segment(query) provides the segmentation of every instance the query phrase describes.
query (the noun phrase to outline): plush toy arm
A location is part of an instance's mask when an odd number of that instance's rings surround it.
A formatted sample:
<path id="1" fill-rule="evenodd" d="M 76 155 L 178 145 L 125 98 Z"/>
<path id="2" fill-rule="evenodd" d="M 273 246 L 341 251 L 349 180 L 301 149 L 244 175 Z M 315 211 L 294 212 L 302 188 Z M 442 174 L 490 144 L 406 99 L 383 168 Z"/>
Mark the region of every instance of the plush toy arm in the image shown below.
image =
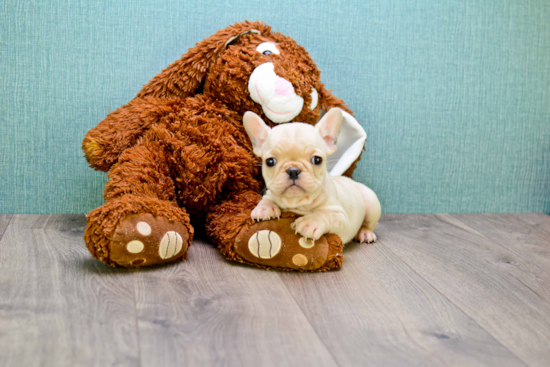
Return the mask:
<path id="1" fill-rule="evenodd" d="M 82 148 L 90 165 L 97 170 L 108 171 L 118 160 L 123 151 L 134 145 L 146 129 L 159 120 L 165 115 L 175 110 L 175 105 L 178 99 L 164 98 L 147 97 L 143 98 L 137 98 L 133 100 L 126 105 L 109 114 L 105 119 L 87 133 L 82 144 Z"/>

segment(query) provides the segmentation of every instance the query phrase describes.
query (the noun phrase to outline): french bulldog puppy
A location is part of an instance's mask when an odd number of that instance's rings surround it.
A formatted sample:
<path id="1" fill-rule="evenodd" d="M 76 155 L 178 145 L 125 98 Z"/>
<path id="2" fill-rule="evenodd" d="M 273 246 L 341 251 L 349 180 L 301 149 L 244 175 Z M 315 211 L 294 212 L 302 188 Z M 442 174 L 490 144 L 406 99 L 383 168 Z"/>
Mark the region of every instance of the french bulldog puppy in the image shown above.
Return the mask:
<path id="1" fill-rule="evenodd" d="M 376 194 L 366 186 L 343 176 L 329 176 L 326 165 L 327 157 L 336 151 L 336 144 L 343 120 L 342 110 L 332 107 L 315 126 L 303 123 L 280 124 L 273 128 L 268 127 L 258 115 L 250 111 L 245 113 L 243 117 L 244 127 L 252 142 L 254 154 L 262 159 L 262 174 L 267 187 L 267 192 L 251 214 L 253 220 L 267 220 L 280 217 L 282 211 L 290 211 L 304 216 L 295 220 L 292 225 L 295 231 L 306 238 L 316 240 L 326 233 L 333 233 L 339 235 L 344 244 L 354 239 L 362 243 L 370 243 L 376 241 L 374 229 L 378 222 L 381 214 L 381 206 Z"/>

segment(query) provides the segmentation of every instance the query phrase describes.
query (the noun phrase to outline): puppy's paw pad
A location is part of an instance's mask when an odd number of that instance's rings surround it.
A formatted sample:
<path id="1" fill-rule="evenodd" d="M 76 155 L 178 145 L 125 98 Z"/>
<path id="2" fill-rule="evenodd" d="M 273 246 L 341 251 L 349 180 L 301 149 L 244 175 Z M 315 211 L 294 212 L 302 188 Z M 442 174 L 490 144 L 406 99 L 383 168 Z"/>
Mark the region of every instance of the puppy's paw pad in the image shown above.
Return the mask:
<path id="1" fill-rule="evenodd" d="M 253 210 L 251 214 L 251 218 L 256 221 L 259 220 L 268 220 L 281 217 L 281 213 L 280 209 L 275 205 L 260 204 Z"/>
<path id="2" fill-rule="evenodd" d="M 376 235 L 371 231 L 365 228 L 362 228 L 358 233 L 355 238 L 357 242 L 364 243 L 372 243 L 376 241 L 377 239 Z"/>

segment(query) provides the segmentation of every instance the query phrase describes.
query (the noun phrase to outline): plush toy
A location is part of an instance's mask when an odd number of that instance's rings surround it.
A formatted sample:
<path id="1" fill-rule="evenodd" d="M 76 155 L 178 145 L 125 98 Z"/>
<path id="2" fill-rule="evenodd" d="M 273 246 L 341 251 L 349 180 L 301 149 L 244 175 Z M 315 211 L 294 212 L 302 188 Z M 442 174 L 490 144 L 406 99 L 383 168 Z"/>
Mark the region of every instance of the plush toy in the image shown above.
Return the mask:
<path id="1" fill-rule="evenodd" d="M 315 124 L 326 110 L 336 106 L 345 110 L 345 119 L 334 160 L 329 164 L 330 174 L 351 176 L 362 151 L 366 134 L 342 101 L 326 90 L 320 79 L 320 72 L 304 48 L 287 36 L 274 32 L 265 23 L 245 21 L 221 30 L 199 43 L 149 82 L 132 101 L 108 115 L 101 123 L 86 134 L 82 144 L 87 160 L 94 169 L 109 172 L 104 195 L 105 204 L 89 213 L 84 238 L 90 253 L 100 261 L 114 266 L 135 267 L 185 260 L 194 235 L 194 227 L 202 228 L 228 259 L 260 267 L 308 271 L 322 271 L 339 268 L 342 264 L 342 241 L 335 234 L 327 234 L 314 244 L 296 234 L 289 226 L 297 215 L 285 212 L 281 218 L 257 223 L 250 218 L 251 211 L 260 200 L 263 186 L 259 161 L 252 152 L 252 146 L 243 127 L 242 116 L 247 111 L 258 113 L 269 125 L 297 121 Z"/>

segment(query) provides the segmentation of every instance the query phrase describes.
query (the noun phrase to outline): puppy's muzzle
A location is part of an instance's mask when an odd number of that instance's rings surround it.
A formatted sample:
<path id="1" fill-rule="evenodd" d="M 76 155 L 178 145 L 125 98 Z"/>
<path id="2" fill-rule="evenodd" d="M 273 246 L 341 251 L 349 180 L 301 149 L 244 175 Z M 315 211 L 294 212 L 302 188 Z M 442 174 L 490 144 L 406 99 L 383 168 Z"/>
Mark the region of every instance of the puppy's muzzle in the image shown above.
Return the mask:
<path id="1" fill-rule="evenodd" d="M 300 169 L 299 169 L 295 167 L 291 167 L 286 171 L 289 176 L 289 178 L 293 181 L 297 180 L 300 173 L 301 173 Z"/>

